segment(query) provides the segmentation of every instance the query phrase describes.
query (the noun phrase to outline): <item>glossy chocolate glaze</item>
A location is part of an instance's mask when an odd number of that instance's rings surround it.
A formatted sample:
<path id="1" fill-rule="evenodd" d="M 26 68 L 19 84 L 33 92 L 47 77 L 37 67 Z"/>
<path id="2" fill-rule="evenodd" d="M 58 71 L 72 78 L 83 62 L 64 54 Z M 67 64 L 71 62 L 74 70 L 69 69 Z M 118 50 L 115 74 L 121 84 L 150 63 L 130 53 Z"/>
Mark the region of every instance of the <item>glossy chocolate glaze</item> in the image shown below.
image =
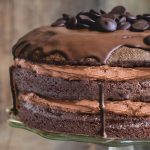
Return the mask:
<path id="1" fill-rule="evenodd" d="M 107 64 L 108 59 L 115 50 L 122 46 L 126 46 L 136 48 L 134 47 L 143 49 L 143 51 L 148 51 L 149 53 L 150 47 L 150 46 L 145 44 L 143 39 L 149 35 L 150 35 L 150 31 L 149 30 L 142 32 L 133 32 L 126 30 L 120 30 L 113 32 L 109 33 L 105 32 L 99 32 L 83 30 L 71 30 L 61 27 L 53 27 L 45 26 L 34 30 L 22 37 L 13 48 L 13 54 L 15 58 L 23 58 L 29 60 L 41 62 L 43 61 L 48 63 L 53 58 L 49 57 L 49 56 L 53 54 L 58 53 L 62 56 L 61 61 L 69 61 L 73 63 L 76 62 L 80 62 L 85 61 L 86 58 L 92 58 L 99 62 L 99 64 Z M 58 61 L 60 61 L 59 57 L 58 55 Z"/>

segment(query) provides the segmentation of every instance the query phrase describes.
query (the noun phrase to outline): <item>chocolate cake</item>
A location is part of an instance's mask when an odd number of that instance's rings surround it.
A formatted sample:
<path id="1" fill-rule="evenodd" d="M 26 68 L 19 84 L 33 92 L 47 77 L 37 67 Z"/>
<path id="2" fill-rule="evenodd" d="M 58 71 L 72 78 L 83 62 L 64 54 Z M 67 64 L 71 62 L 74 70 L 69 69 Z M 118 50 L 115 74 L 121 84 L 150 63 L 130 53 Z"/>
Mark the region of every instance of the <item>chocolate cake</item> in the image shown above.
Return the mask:
<path id="1" fill-rule="evenodd" d="M 79 12 L 76 16 L 72 16 L 65 14 L 50 26 L 44 26 L 36 29 L 23 36 L 14 46 L 12 50 L 14 58 L 14 63 L 10 68 L 10 76 L 13 98 L 13 108 L 14 112 L 26 126 L 48 132 L 56 132 L 70 134 L 80 134 L 106 138 L 127 139 L 135 139 L 150 138 L 150 14 L 137 15 L 133 15 L 126 10 L 123 6 L 117 6 L 107 13 L 102 10 L 98 12 L 91 10 L 87 12 Z"/>

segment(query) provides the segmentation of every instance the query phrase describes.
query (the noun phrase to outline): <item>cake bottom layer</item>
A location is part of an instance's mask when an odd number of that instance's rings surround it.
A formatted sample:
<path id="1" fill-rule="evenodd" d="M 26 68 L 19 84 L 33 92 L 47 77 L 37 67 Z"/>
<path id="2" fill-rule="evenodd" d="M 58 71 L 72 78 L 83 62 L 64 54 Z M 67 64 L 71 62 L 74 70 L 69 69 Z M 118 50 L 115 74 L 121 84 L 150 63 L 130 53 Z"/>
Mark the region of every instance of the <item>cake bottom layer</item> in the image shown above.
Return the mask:
<path id="1" fill-rule="evenodd" d="M 52 102 L 48 101 L 39 101 L 36 96 L 31 97 L 33 98 L 24 99 L 22 95 L 18 97 L 19 101 L 18 114 L 22 122 L 23 122 L 28 126 L 32 128 L 36 128 L 47 132 L 60 132 L 62 133 L 81 134 L 93 136 L 97 136 L 102 137 L 102 128 L 100 128 L 104 125 L 105 129 L 106 137 L 110 138 L 125 139 L 149 138 L 150 138 L 150 116 L 133 116 L 120 113 L 116 113 L 106 110 L 104 115 L 105 117 L 104 123 L 101 119 L 102 115 L 103 114 L 97 113 L 93 113 L 73 112 L 65 111 L 55 107 L 55 108 L 49 105 Z"/>
<path id="2" fill-rule="evenodd" d="M 101 125 L 100 116 L 99 114 L 95 114 L 75 113 L 67 112 L 57 109 L 53 109 L 45 105 L 45 106 L 33 103 L 28 101 L 21 100 L 20 99 L 19 104 L 18 114 L 22 122 L 23 122 L 28 126 L 32 128 L 36 128 L 42 130 L 42 131 L 51 132 L 71 133 L 72 134 L 82 134 L 94 136 L 101 136 Z"/>

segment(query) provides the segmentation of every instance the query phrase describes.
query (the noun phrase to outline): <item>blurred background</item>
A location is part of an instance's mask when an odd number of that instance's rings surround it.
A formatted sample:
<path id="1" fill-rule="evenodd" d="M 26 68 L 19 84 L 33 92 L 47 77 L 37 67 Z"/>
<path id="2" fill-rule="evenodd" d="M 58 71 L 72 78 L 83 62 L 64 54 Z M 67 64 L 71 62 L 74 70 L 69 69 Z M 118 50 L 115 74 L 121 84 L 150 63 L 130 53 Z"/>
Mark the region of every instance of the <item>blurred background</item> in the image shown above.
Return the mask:
<path id="1" fill-rule="evenodd" d="M 18 39 L 26 33 L 35 28 L 44 25 L 49 25 L 59 17 L 60 17 L 62 13 L 68 13 L 73 15 L 80 11 L 85 10 L 94 9 L 98 11 L 101 9 L 108 11 L 113 7 L 117 5 L 123 5 L 127 7 L 129 11 L 135 14 L 150 13 L 150 0 L 0 0 L 0 150 L 29 150 L 34 148 L 37 150 L 63 150 L 67 149 L 67 150 L 71 149 L 72 150 L 76 149 L 81 150 L 106 150 L 108 147 L 103 147 L 92 144 L 88 144 L 71 142 L 59 142 L 47 140 L 26 131 L 19 129 L 14 129 L 8 126 L 6 120 L 7 122 L 7 115 L 5 111 L 7 107 L 11 106 L 12 102 L 12 99 L 10 91 L 9 78 L 9 66 L 11 65 L 12 61 L 11 47 Z M 135 148 L 141 150 L 143 147 L 139 146 Z M 150 147 L 146 146 L 142 149 L 150 149 Z"/>

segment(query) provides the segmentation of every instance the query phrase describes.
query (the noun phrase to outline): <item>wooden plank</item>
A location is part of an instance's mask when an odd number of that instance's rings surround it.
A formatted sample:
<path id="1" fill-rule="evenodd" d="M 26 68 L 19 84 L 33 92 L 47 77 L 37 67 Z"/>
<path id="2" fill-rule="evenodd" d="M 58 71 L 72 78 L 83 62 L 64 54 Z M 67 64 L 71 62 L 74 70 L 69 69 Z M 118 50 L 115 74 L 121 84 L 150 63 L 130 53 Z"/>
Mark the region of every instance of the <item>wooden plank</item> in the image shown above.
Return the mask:
<path id="1" fill-rule="evenodd" d="M 41 1 L 43 0 L 11 0 L 13 1 L 12 5 L 13 5 L 12 17 L 13 22 L 12 26 L 13 32 L 13 42 L 17 41 L 15 40 L 17 39 L 32 29 L 43 25 L 49 25 L 59 17 L 61 17 L 62 13 L 68 13 L 74 15 L 78 12 L 84 10 L 88 10 L 91 8 L 97 8 L 97 0 L 92 0 L 94 1 L 88 0 L 76 0 L 75 4 L 74 1 L 74 0 L 50 0 L 52 1 L 47 0 Z"/>
<path id="2" fill-rule="evenodd" d="M 10 13 L 9 0 L 1 0 L 0 3 L 0 19 L 1 17 L 0 26 L 1 39 L 0 42 L 0 53 L 1 51 L 0 58 L 0 92 L 0 120 L 1 120 L 7 117 L 6 116 L 5 109 L 8 103 L 8 100 L 10 100 L 10 92 L 9 83 L 8 76 L 9 78 L 8 71 L 8 67 L 10 63 L 10 54 L 8 48 L 9 50 L 10 44 Z"/>
<path id="3" fill-rule="evenodd" d="M 134 13 L 132 14 L 136 14 L 149 13 L 150 11 L 150 0 L 127 0 L 129 1 L 125 0 L 99 0 L 99 9 L 103 9 L 107 11 L 109 11 L 114 7 L 118 5 L 122 5 L 126 7 L 128 11 Z"/>

